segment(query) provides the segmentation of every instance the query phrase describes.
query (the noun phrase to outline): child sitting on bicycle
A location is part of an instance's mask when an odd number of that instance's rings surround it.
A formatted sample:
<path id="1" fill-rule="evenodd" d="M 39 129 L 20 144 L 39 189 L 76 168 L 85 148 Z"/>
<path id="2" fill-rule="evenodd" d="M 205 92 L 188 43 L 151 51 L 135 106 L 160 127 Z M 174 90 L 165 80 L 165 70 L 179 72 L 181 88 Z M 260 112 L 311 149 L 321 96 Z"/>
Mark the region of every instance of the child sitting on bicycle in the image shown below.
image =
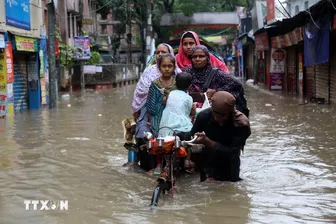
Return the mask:
<path id="1" fill-rule="evenodd" d="M 195 108 L 193 105 L 193 100 L 191 96 L 186 92 L 191 84 L 192 76 L 188 73 L 182 72 L 177 74 L 176 79 L 176 85 L 177 89 L 170 92 L 166 105 L 161 118 L 159 135 L 160 137 L 173 136 L 174 132 L 182 134 L 190 132 L 193 125 L 191 121 L 191 115 L 195 115 Z M 191 172 L 193 168 L 193 162 L 190 161 L 191 154 L 188 150 L 188 156 L 185 162 L 185 168 Z"/>

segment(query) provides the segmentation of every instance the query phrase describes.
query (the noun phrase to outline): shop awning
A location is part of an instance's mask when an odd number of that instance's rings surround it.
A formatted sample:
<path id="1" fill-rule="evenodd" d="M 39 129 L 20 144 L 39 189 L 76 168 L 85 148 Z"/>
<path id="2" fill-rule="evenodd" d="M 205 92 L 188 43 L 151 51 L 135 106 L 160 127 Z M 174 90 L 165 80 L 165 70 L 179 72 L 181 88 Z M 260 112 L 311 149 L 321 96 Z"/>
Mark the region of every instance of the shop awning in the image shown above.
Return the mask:
<path id="1" fill-rule="evenodd" d="M 246 34 L 243 34 L 238 37 L 237 36 L 237 40 L 241 41 L 242 45 L 245 46 L 250 43 L 254 42 L 254 40 L 247 34 L 249 33 L 244 33 Z"/>
<path id="2" fill-rule="evenodd" d="M 322 0 L 312 6 L 306 11 L 302 11 L 298 14 L 292 18 L 284 19 L 281 21 L 277 21 L 262 28 L 254 32 L 254 36 L 262 33 L 267 32 L 269 37 L 273 37 L 286 34 L 299 27 L 305 26 L 304 25 L 308 22 L 312 20 L 312 19 L 315 20 L 322 15 L 328 13 L 328 11 L 331 7 L 330 2 L 329 0 Z M 335 4 L 336 0 L 333 0 L 334 4 Z"/>

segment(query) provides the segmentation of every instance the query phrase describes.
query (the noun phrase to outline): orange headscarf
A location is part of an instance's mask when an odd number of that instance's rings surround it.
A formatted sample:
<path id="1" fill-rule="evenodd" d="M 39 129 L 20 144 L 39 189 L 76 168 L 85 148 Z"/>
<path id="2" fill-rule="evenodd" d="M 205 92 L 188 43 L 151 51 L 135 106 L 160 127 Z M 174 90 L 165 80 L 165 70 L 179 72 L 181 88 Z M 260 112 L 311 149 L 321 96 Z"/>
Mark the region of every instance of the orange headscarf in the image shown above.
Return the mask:
<path id="1" fill-rule="evenodd" d="M 195 32 L 191 31 L 187 31 L 181 36 L 179 48 L 178 53 L 176 56 L 176 60 L 178 65 L 181 69 L 188 66 L 191 66 L 192 64 L 190 60 L 188 58 L 183 52 L 183 38 L 185 34 L 190 33 L 192 34 L 196 42 L 196 45 L 200 45 L 200 41 L 198 36 Z M 214 55 L 210 54 L 210 62 L 212 66 L 217 68 L 229 74 L 230 73 L 225 64 L 225 63 L 215 57 Z"/>

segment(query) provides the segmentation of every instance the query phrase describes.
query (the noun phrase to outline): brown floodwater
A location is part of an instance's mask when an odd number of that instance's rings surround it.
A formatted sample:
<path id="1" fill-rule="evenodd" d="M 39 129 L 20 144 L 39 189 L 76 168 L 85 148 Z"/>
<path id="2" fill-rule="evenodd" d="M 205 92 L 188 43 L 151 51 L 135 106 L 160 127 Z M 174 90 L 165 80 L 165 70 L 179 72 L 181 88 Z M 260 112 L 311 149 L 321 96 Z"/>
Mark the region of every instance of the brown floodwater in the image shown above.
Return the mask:
<path id="1" fill-rule="evenodd" d="M 127 152 L 123 147 L 121 120 L 131 114 L 130 105 L 135 85 L 97 92 L 74 93 L 69 100 L 61 100 L 57 109 L 25 112 L 16 114 L 15 119 L 0 119 L 0 223 L 29 224 L 46 223 L 50 224 L 137 223 L 234 223 L 336 223 L 336 107 L 315 104 L 299 105 L 293 96 L 274 95 L 246 86 L 246 93 L 251 111 L 252 134 L 248 140 L 242 157 L 241 176 L 244 180 L 238 183 L 200 183 L 198 175 L 188 176 L 178 181 L 174 201 L 168 196 L 162 199 L 156 211 L 148 209 L 152 193 L 156 184 L 155 179 L 138 169 L 121 166 L 127 161 Z M 68 200 L 68 211 L 43 211 L 25 210 L 24 200 Z"/>

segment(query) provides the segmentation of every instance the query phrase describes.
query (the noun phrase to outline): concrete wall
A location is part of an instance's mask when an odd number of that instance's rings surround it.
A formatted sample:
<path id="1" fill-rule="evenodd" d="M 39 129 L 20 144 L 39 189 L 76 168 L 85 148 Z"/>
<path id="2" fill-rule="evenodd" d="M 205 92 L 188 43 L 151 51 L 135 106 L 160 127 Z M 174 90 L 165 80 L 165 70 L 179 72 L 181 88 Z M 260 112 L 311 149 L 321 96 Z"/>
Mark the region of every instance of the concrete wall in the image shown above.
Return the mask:
<path id="1" fill-rule="evenodd" d="M 141 65 L 139 64 L 115 64 L 111 65 L 100 65 L 104 68 L 102 73 L 90 74 L 85 74 L 85 83 L 86 85 L 107 84 L 117 84 L 123 81 L 136 80 L 140 77 L 140 69 Z"/>
<path id="2" fill-rule="evenodd" d="M 6 18 L 5 1 L 9 1 L 7 0 L 0 0 L 0 31 L 5 31 L 12 32 L 13 34 L 25 36 L 29 37 L 38 38 L 40 37 L 40 33 L 41 27 L 42 26 L 44 22 L 43 17 L 44 19 L 43 14 L 44 10 L 42 6 L 42 1 L 38 0 L 30 0 L 30 14 L 31 30 L 26 30 L 7 25 L 6 24 Z"/>
<path id="3" fill-rule="evenodd" d="M 300 8 L 299 9 L 299 12 L 306 10 L 305 5 L 306 7 L 306 2 L 308 2 L 308 8 L 312 6 L 321 0 L 289 0 L 288 3 L 289 3 L 287 7 L 288 10 L 292 17 L 293 17 L 297 14 L 296 11 L 296 7 Z"/>

